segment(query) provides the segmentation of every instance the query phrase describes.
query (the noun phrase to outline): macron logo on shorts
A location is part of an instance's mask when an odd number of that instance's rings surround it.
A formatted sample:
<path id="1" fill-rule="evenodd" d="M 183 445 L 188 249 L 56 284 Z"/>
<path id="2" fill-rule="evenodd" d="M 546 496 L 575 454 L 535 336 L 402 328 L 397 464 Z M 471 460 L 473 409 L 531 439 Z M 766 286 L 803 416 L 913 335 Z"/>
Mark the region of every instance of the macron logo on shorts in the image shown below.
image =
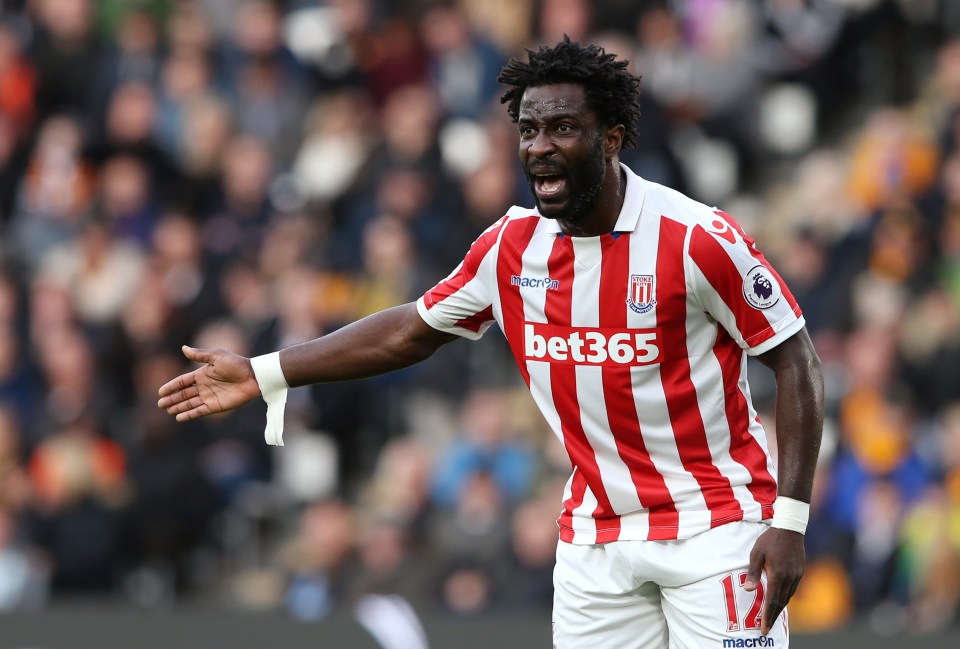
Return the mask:
<path id="1" fill-rule="evenodd" d="M 745 648 L 768 647 L 775 647 L 775 640 L 768 636 L 762 636 L 758 637 L 748 638 L 724 639 L 722 643 L 723 648 Z"/>

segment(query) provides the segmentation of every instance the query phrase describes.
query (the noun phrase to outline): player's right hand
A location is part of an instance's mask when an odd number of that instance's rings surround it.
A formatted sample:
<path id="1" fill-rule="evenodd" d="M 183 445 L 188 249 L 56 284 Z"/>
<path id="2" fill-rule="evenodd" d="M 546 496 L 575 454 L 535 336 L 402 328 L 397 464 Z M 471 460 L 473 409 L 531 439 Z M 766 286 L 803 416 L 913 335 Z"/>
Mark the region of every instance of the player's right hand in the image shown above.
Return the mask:
<path id="1" fill-rule="evenodd" d="M 261 394 L 249 360 L 245 357 L 222 350 L 208 350 L 194 348 L 184 345 L 182 349 L 186 357 L 203 365 L 194 371 L 181 375 L 162 386 L 159 391 L 158 407 L 175 416 L 179 423 L 204 416 L 233 409 L 245 404 Z"/>

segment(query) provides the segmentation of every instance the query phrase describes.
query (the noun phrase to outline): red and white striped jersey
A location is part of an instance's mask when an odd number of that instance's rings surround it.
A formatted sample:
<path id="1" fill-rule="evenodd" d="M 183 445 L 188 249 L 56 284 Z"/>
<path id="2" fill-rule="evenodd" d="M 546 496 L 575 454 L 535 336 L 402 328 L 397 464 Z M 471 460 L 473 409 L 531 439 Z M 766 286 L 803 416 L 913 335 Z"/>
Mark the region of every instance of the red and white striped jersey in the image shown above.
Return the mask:
<path id="1" fill-rule="evenodd" d="M 584 545 L 622 540 L 685 538 L 729 521 L 771 518 L 776 491 L 776 470 L 748 388 L 746 357 L 767 351 L 799 331 L 805 325 L 797 302 L 754 243 L 730 217 L 663 186 L 644 180 L 624 167 L 628 180 L 624 203 L 613 233 L 595 237 L 569 237 L 535 210 L 515 207 L 477 239 L 457 270 L 417 301 L 420 314 L 430 326 L 476 340 L 496 320 L 504 333 L 536 403 L 569 454 L 572 468 L 559 521 L 561 540 Z"/>

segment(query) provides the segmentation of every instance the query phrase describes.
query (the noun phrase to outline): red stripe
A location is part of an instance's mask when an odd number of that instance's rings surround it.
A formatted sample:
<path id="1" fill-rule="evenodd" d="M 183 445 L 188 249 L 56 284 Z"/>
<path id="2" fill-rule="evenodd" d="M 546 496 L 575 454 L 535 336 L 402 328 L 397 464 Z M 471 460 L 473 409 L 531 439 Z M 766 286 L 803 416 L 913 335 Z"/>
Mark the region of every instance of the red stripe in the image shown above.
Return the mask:
<path id="1" fill-rule="evenodd" d="M 526 219 L 511 221 L 505 227 L 501 239 L 497 262 L 497 282 L 503 318 L 502 328 L 525 382 L 529 386 L 530 380 L 524 356 L 523 339 L 524 308 L 519 288 L 511 285 L 510 276 L 522 274 L 522 256 L 530 241 L 540 219 L 532 217 Z"/>
<path id="2" fill-rule="evenodd" d="M 576 366 L 551 363 L 550 368 L 553 401 L 559 417 L 565 446 L 575 470 L 580 475 L 597 499 L 598 504 L 592 514 L 597 526 L 597 544 L 613 541 L 619 537 L 620 525 L 619 517 L 614 510 L 606 493 L 595 454 L 583 429 L 577 391 Z M 548 275 L 560 281 L 558 290 L 548 292 L 545 307 L 546 320 L 551 324 L 565 326 L 572 325 L 574 266 L 575 260 L 570 239 L 563 236 L 557 236 L 548 261 Z M 583 501 L 584 489 L 578 488 L 564 504 L 566 512 L 571 514 Z"/>
<path id="3" fill-rule="evenodd" d="M 746 234 L 738 222 L 725 212 L 717 210 L 716 214 L 720 217 L 742 237 L 746 244 L 752 256 L 760 263 L 776 278 L 780 285 L 782 291 L 782 295 L 787 301 L 793 311 L 799 316 L 801 311 L 798 303 L 787 285 L 765 257 L 765 255 L 757 248 L 754 240 Z"/>
<path id="4" fill-rule="evenodd" d="M 476 276 L 479 266 L 486 255 L 496 242 L 500 231 L 507 221 L 507 217 L 503 217 L 500 221 L 485 232 L 473 243 L 457 273 L 438 284 L 424 295 L 425 304 L 428 309 L 452 295 L 461 289 Z"/>
<path id="5" fill-rule="evenodd" d="M 745 299 L 742 292 L 743 278 L 738 268 L 722 245 L 710 234 L 699 226 L 694 228 L 690 243 L 690 255 L 715 291 L 734 315 L 737 327 L 744 339 L 754 346 L 773 336 L 775 332 L 763 312 L 752 307 Z"/>
<path id="6" fill-rule="evenodd" d="M 749 433 L 750 421 L 749 409 L 746 398 L 739 386 L 741 367 L 744 353 L 728 333 L 721 328 L 713 351 L 720 365 L 723 379 L 726 417 L 731 434 L 730 451 L 731 457 L 747 469 L 751 476 L 751 481 L 747 486 L 756 501 L 771 508 L 776 495 L 776 481 L 767 468 L 767 455 L 754 437 Z"/>
<path id="7" fill-rule="evenodd" d="M 491 321 L 493 318 L 493 313 L 492 304 L 481 311 L 474 315 L 460 320 L 456 324 L 456 326 L 467 329 L 474 332 L 478 332 L 484 323 Z"/>
<path id="8" fill-rule="evenodd" d="M 757 321 L 762 328 L 750 331 L 755 335 L 760 332 L 761 336 L 755 342 L 741 326 L 740 312 L 746 309 L 750 311 L 750 315 L 757 315 L 757 311 L 745 303 L 741 294 L 727 295 L 719 288 L 723 287 L 734 288 L 742 285 L 742 277 L 734 265 L 733 271 L 741 282 L 725 283 L 730 279 L 721 275 L 717 276 L 715 281 L 707 271 L 723 267 L 709 258 L 709 254 L 718 255 L 727 264 L 733 265 L 727 253 L 713 238 L 700 228 L 696 228 L 693 234 L 690 253 L 694 260 L 703 271 L 714 288 L 737 317 L 738 327 L 745 338 L 755 345 L 772 336 L 774 332 L 766 329 Z M 795 298 L 787 285 L 758 248 L 754 240 L 748 236 L 737 221 L 724 211 L 714 211 L 719 218 L 712 226 L 719 230 L 725 225 L 738 234 L 752 257 L 775 277 L 781 288 L 781 298 L 786 300 L 792 310 L 799 316 L 801 310 Z M 729 231 L 717 235 L 735 244 L 735 236 Z M 719 250 L 701 245 L 701 239 L 708 239 L 714 243 Z M 699 260 L 701 254 L 706 254 L 702 264 Z M 734 304 L 740 309 L 735 309 Z"/>
<path id="9" fill-rule="evenodd" d="M 663 478 L 653 463 L 642 436 L 634 398 L 632 374 L 629 367 L 603 367 L 602 382 L 608 422 L 620 455 L 629 470 L 642 507 L 658 509 L 649 513 L 649 540 L 677 539 L 679 519 L 673 500 Z M 626 289 L 628 291 L 630 236 L 613 237 L 608 235 L 601 238 L 602 252 L 600 287 L 600 327 L 627 328 Z"/>
<path id="10" fill-rule="evenodd" d="M 738 222 L 725 212 L 721 211 L 714 212 L 741 236 L 748 248 L 752 256 L 769 271 L 778 281 L 782 290 L 782 296 L 787 299 L 788 303 L 795 313 L 800 314 L 800 309 L 798 303 L 781 277 L 768 261 L 763 254 L 756 246 L 755 241 L 747 235 Z"/>
<path id="11" fill-rule="evenodd" d="M 728 480 L 713 463 L 694 385 L 691 379 L 689 359 L 686 354 L 678 354 L 674 361 L 661 364 L 661 378 L 669 414 L 680 457 L 684 467 L 697 481 L 711 515 L 711 526 L 742 518 L 743 513 Z M 683 244 L 686 232 L 684 225 L 662 216 L 657 257 L 658 304 L 657 309 L 657 326 L 663 329 L 663 349 L 686 350 L 686 286 L 683 259 Z"/>
<path id="12" fill-rule="evenodd" d="M 571 485 L 571 498 L 564 502 L 565 509 L 561 514 L 558 521 L 561 527 L 561 534 L 560 538 L 566 542 L 573 542 L 573 521 L 572 512 L 583 500 L 587 485 L 582 473 L 574 465 L 573 469 Z M 564 532 L 569 532 L 569 538 L 565 538 Z M 569 508 L 568 503 L 576 504 Z"/>

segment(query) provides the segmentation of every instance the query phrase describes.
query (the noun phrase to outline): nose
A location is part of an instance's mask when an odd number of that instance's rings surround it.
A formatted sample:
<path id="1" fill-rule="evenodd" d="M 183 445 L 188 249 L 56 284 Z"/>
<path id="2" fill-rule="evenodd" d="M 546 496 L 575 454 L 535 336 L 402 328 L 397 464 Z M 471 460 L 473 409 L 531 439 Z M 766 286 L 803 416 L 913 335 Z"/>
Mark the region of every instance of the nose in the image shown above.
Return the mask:
<path id="1" fill-rule="evenodd" d="M 547 129 L 540 129 L 530 144 L 528 150 L 530 156 L 538 158 L 543 158 L 551 154 L 555 151 L 554 143 L 549 136 Z"/>

